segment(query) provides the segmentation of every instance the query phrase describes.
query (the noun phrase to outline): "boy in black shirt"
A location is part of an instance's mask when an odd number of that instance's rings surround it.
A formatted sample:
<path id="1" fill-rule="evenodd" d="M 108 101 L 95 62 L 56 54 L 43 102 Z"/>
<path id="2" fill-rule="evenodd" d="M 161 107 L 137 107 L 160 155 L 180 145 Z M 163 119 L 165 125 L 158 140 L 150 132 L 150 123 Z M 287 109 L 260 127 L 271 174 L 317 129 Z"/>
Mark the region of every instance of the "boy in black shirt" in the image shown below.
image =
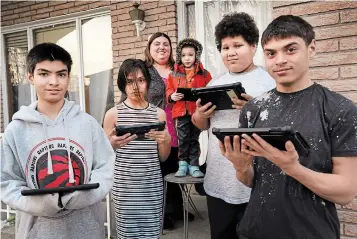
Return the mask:
<path id="1" fill-rule="evenodd" d="M 277 88 L 247 103 L 240 116 L 240 128 L 251 128 L 291 126 L 301 133 L 310 146 L 310 154 L 306 157 L 299 156 L 293 144 L 289 141 L 285 145 L 287 151 L 281 151 L 269 144 L 257 135 L 250 136 L 242 135 L 242 145 L 238 136 L 234 137 L 233 147 L 227 136 L 224 144 L 220 143 L 222 154 L 232 162 L 236 169 L 236 177 L 243 183 L 252 188 L 251 198 L 238 230 L 239 238 L 260 239 L 331 239 L 340 238 L 340 228 L 335 203 L 345 205 L 351 202 L 357 193 L 357 109 L 354 103 L 337 93 L 330 91 L 326 88 L 312 82 L 308 74 L 309 66 L 309 59 L 314 56 L 316 51 L 315 34 L 311 25 L 299 17 L 289 15 L 276 18 L 267 28 L 264 32 L 261 40 L 264 51 L 267 70 L 276 82 Z"/>

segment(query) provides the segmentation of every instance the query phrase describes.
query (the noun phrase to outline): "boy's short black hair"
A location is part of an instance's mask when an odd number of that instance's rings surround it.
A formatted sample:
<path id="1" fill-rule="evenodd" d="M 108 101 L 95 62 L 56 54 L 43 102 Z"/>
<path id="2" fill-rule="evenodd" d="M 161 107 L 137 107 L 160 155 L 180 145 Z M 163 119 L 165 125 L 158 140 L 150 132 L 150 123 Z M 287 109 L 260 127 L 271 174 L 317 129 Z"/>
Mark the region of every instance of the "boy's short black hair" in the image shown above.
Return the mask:
<path id="1" fill-rule="evenodd" d="M 30 50 L 27 56 L 26 62 L 27 66 L 27 69 L 28 73 L 33 74 L 36 66 L 39 63 L 47 60 L 52 61 L 60 61 L 67 66 L 68 72 L 69 73 L 71 72 L 71 68 L 73 63 L 71 56 L 66 50 L 59 46 L 53 43 L 42 43 L 38 45 L 37 45 Z"/>
<path id="2" fill-rule="evenodd" d="M 215 40 L 217 48 L 220 53 L 222 45 L 222 39 L 227 37 L 231 37 L 242 36 L 246 42 L 250 45 L 257 45 L 259 41 L 259 31 L 253 18 L 253 17 L 246 13 L 242 12 L 239 13 L 236 12 L 224 15 L 223 19 L 216 25 L 215 30 Z"/>
<path id="3" fill-rule="evenodd" d="M 275 19 L 271 22 L 263 33 L 261 43 L 263 47 L 268 42 L 273 39 L 283 39 L 288 38 L 293 36 L 302 38 L 305 42 L 307 46 L 311 43 L 314 38 L 315 40 L 315 33 L 312 26 L 306 21 L 300 17 L 291 15 L 282 15 Z"/>
<path id="4" fill-rule="evenodd" d="M 126 58 L 120 67 L 118 75 L 117 84 L 118 87 L 121 92 L 125 94 L 125 90 L 127 83 L 127 78 L 129 74 L 137 72 L 137 70 L 141 70 L 145 79 L 147 83 L 147 89 L 148 91 L 151 81 L 151 79 L 150 74 L 146 65 L 145 62 L 139 59 L 127 59 Z M 136 80 L 134 84 L 137 84 Z"/>

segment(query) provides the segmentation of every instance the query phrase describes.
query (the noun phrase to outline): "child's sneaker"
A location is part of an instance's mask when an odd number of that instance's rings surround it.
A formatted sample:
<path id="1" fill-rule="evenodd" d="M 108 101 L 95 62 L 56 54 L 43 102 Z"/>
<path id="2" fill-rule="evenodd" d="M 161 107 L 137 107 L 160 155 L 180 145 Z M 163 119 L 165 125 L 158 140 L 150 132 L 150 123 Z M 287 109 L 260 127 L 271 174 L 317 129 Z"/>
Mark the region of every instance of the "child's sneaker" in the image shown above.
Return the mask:
<path id="1" fill-rule="evenodd" d="M 189 165 L 188 167 L 189 171 L 189 175 L 196 178 L 204 177 L 204 175 L 200 170 L 198 166 L 193 166 Z"/>
<path id="2" fill-rule="evenodd" d="M 187 174 L 188 170 L 188 166 L 189 166 L 187 162 L 185 161 L 179 161 L 179 168 L 177 172 L 175 174 L 176 177 L 185 177 Z"/>

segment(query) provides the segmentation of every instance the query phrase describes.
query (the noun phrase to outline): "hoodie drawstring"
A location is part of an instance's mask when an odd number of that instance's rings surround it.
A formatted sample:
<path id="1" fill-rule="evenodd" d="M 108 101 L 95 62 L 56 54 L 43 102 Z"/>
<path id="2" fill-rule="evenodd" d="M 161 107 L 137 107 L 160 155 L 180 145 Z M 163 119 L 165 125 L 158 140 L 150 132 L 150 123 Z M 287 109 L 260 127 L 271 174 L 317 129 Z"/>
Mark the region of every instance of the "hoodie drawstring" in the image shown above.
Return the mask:
<path id="1" fill-rule="evenodd" d="M 69 183 L 75 183 L 73 168 L 70 155 L 70 142 L 66 125 L 67 125 L 66 118 L 65 110 L 63 111 L 62 111 L 64 122 L 65 135 L 66 147 L 68 159 L 69 180 Z M 47 133 L 46 122 L 43 116 L 44 115 L 41 115 L 42 119 L 42 125 L 46 141 L 47 151 L 48 158 L 47 159 L 47 174 L 53 174 L 53 170 L 52 159 L 49 146 L 48 134 Z"/>
<path id="2" fill-rule="evenodd" d="M 65 138 L 66 142 L 66 146 L 68 157 L 68 161 L 69 179 L 69 183 L 75 183 L 74 175 L 73 170 L 73 168 L 70 155 L 70 142 L 66 125 L 67 125 L 65 109 L 62 112 L 64 120 Z"/>
<path id="3" fill-rule="evenodd" d="M 46 173 L 50 174 L 54 174 L 53 173 L 52 159 L 49 146 L 48 137 L 46 126 L 45 120 L 42 114 L 41 115 L 42 125 L 46 141 L 47 153 L 47 168 L 48 172 Z"/>

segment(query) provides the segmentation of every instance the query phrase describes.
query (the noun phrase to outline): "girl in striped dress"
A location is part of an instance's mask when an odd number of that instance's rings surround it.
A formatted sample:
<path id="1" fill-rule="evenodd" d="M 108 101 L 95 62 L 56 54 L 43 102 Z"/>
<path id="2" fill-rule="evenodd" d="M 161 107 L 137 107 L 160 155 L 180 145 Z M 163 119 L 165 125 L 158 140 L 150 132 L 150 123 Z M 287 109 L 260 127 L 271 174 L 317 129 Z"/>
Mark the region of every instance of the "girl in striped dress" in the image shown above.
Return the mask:
<path id="1" fill-rule="evenodd" d="M 104 128 L 116 153 L 116 159 L 114 167 L 114 184 L 112 190 L 112 197 L 114 204 L 116 220 L 117 238 L 154 239 L 160 237 L 163 202 L 163 184 L 159 161 L 165 161 L 170 154 L 171 142 L 171 138 L 166 128 L 164 131 L 151 131 L 145 135 L 132 135 L 128 134 L 121 136 L 115 136 L 115 125 L 135 125 L 147 123 L 152 123 L 160 121 L 166 121 L 166 115 L 163 110 L 152 105 L 147 102 L 146 96 L 150 83 L 150 76 L 147 68 L 142 60 L 130 59 L 126 59 L 122 64 L 119 71 L 117 83 L 119 90 L 126 94 L 126 99 L 118 105 L 107 112 L 104 121 Z"/>

